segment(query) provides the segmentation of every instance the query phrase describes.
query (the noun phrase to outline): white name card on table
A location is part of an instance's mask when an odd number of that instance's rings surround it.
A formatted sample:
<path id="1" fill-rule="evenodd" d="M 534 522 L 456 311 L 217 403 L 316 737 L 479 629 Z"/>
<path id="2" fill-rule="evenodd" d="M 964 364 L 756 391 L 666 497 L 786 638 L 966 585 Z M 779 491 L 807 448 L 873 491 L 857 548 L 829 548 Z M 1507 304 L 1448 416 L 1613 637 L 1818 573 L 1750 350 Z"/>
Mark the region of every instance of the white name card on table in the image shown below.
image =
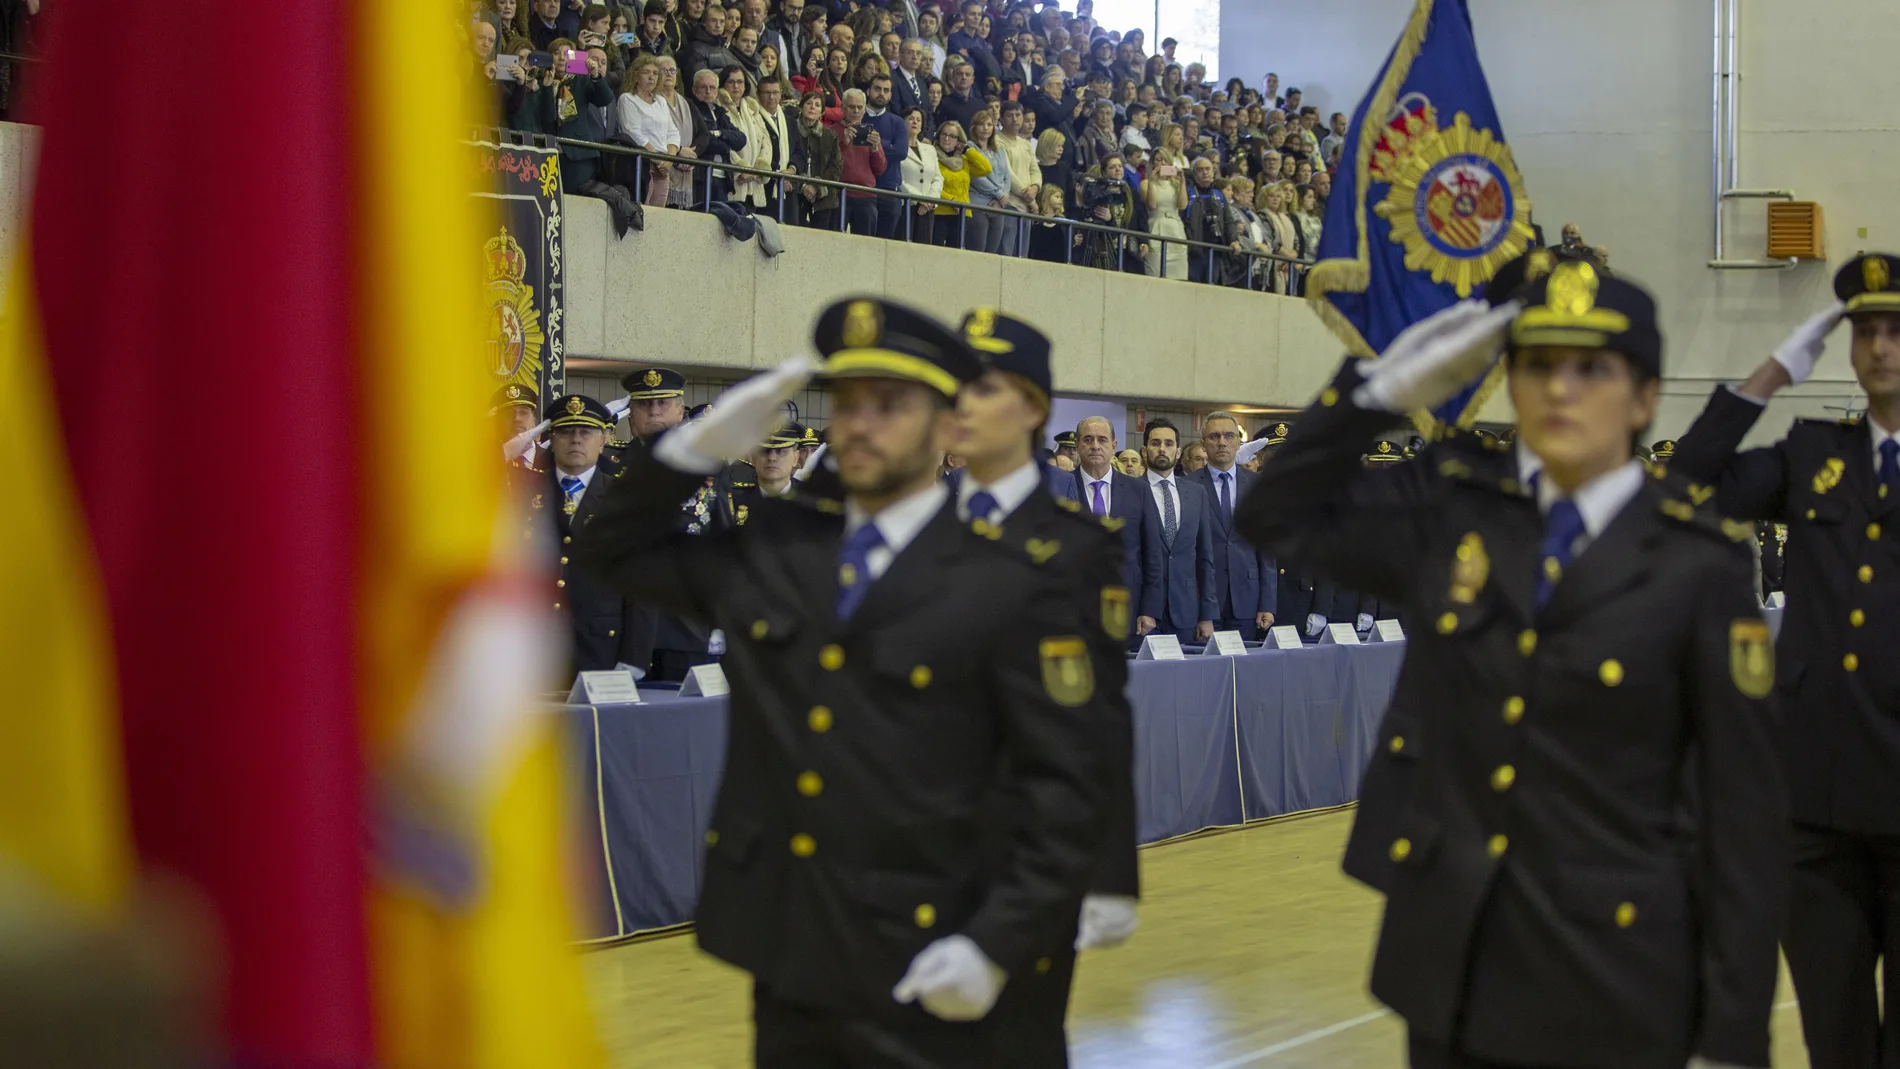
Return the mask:
<path id="1" fill-rule="evenodd" d="M 1297 627 L 1293 625 L 1279 625 L 1271 628 L 1268 645 L 1272 648 L 1281 649 L 1300 649 L 1303 644 Z"/>
<path id="2" fill-rule="evenodd" d="M 1359 638 L 1353 623 L 1329 623 L 1325 632 L 1320 639 L 1319 645 L 1334 645 L 1360 644 Z"/>
<path id="3" fill-rule="evenodd" d="M 1399 621 L 1392 619 L 1376 620 L 1373 630 L 1369 633 L 1368 642 L 1391 642 L 1404 641 L 1405 637 L 1402 627 Z"/>
<path id="4" fill-rule="evenodd" d="M 1137 657 L 1138 660 L 1183 660 L 1184 656 L 1178 637 L 1171 634 L 1152 633 L 1145 636 Z"/>
<path id="5" fill-rule="evenodd" d="M 626 668 L 600 671 L 584 671 L 579 673 L 568 697 L 569 704 L 607 705 L 637 704 L 641 702 L 634 677 L 631 671 Z"/>
<path id="6" fill-rule="evenodd" d="M 720 663 L 693 666 L 690 670 L 688 676 L 683 680 L 680 692 L 682 697 L 715 697 L 726 696 L 730 694 L 729 682 Z"/>
<path id="7" fill-rule="evenodd" d="M 1209 642 L 1204 646 L 1202 655 L 1219 657 L 1232 656 L 1246 656 L 1245 640 L 1237 630 L 1215 631 Z"/>

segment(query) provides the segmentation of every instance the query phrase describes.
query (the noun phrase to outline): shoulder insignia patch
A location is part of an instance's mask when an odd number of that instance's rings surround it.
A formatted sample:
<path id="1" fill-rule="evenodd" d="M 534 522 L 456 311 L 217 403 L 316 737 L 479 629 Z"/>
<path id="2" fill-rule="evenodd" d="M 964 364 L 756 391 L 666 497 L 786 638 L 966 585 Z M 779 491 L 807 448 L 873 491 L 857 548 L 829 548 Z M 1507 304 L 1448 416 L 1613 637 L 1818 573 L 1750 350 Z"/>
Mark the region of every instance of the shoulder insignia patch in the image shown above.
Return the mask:
<path id="1" fill-rule="evenodd" d="M 1103 628 L 1109 637 L 1118 641 L 1124 640 L 1129 633 L 1131 596 L 1128 588 L 1117 586 L 1108 586 L 1101 589 L 1101 607 Z"/>
<path id="2" fill-rule="evenodd" d="M 1752 699 L 1766 698 L 1773 689 L 1775 676 L 1775 658 L 1767 623 L 1760 619 L 1736 619 L 1731 624 L 1729 637 L 1731 678 L 1740 693 Z"/>
<path id="3" fill-rule="evenodd" d="M 735 511 L 735 516 L 736 524 L 741 526 L 745 525 L 749 517 L 749 506 L 745 505 L 738 505 Z"/>
<path id="4" fill-rule="evenodd" d="M 1448 459 L 1440 463 L 1438 470 L 1441 475 L 1453 478 L 1468 478 L 1471 474 L 1470 467 L 1458 459 Z"/>
<path id="5" fill-rule="evenodd" d="M 1057 540 L 1046 540 L 1035 538 L 1029 538 L 1025 544 L 1025 548 L 1031 558 L 1036 564 L 1040 565 L 1045 563 L 1059 552 L 1061 543 Z"/>
<path id="6" fill-rule="evenodd" d="M 1474 531 L 1465 534 L 1456 550 L 1452 573 L 1452 583 L 1449 595 L 1453 601 L 1463 604 L 1472 604 L 1489 578 L 1490 561 L 1481 535 Z"/>
<path id="7" fill-rule="evenodd" d="M 843 504 L 830 498 L 818 497 L 812 499 L 813 505 L 819 512 L 831 515 L 842 515 L 844 511 Z"/>
<path id="8" fill-rule="evenodd" d="M 1043 682 L 1047 695 L 1059 705 L 1072 708 L 1086 704 L 1094 695 L 1093 671 L 1086 641 L 1078 636 L 1061 636 L 1042 639 L 1039 650 Z"/>
<path id="9" fill-rule="evenodd" d="M 1844 475 L 1844 461 L 1839 458 L 1829 458 L 1812 478 L 1812 487 L 1815 493 L 1824 494 L 1840 484 Z"/>

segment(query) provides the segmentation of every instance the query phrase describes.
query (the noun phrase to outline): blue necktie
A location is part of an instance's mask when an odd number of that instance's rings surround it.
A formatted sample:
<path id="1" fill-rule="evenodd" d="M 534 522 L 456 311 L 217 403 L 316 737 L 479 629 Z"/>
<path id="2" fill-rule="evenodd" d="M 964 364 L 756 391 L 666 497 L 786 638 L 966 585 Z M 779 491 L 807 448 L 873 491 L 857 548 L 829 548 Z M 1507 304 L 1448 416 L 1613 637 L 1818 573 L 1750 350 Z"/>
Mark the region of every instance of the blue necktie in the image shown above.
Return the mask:
<path id="1" fill-rule="evenodd" d="M 570 514 L 576 511 L 577 505 L 577 495 L 583 490 L 585 485 L 581 479 L 575 476 L 563 476 L 560 480 L 560 485 L 563 490 L 565 499 L 565 511 Z"/>
<path id="2" fill-rule="evenodd" d="M 1883 486 L 1890 486 L 1900 479 L 1900 440 L 1890 437 L 1879 445 L 1880 462 L 1877 481 Z"/>
<path id="3" fill-rule="evenodd" d="M 1548 514 L 1546 534 L 1542 548 L 1535 600 L 1536 609 L 1541 612 L 1553 594 L 1554 588 L 1573 559 L 1573 545 L 1586 529 L 1579 509 L 1571 499 L 1565 498 L 1553 503 Z"/>
<path id="4" fill-rule="evenodd" d="M 840 620 L 848 621 L 864 599 L 872 579 L 868 556 L 872 551 L 884 545 L 884 538 L 874 523 L 868 522 L 851 534 L 840 551 L 839 590 L 837 613 Z"/>
<path id="5" fill-rule="evenodd" d="M 971 495 L 967 504 L 969 517 L 972 521 L 979 520 L 988 521 L 998 507 L 998 501 L 992 494 L 984 490 L 978 490 Z"/>
<path id="6" fill-rule="evenodd" d="M 1223 516 L 1231 519 L 1233 510 L 1230 487 L 1233 473 L 1217 472 L 1216 475 L 1219 487 L 1219 497 Z"/>
<path id="7" fill-rule="evenodd" d="M 1162 532 L 1166 546 L 1171 549 L 1178 530 L 1178 517 L 1174 497 L 1172 480 L 1163 480 L 1158 483 L 1162 491 L 1164 507 Z"/>

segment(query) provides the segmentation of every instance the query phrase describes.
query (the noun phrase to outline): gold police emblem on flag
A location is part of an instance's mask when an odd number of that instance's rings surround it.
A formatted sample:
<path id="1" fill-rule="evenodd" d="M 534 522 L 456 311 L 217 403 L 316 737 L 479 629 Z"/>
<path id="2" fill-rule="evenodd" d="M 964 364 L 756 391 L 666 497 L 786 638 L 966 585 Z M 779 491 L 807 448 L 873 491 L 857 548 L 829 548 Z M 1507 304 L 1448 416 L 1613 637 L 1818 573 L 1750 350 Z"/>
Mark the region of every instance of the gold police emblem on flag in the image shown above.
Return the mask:
<path id="1" fill-rule="evenodd" d="M 1878 256 L 1869 256 L 1863 262 L 1863 281 L 1867 291 L 1875 293 L 1886 291 L 1891 278 L 1889 263 L 1885 258 Z"/>
<path id="2" fill-rule="evenodd" d="M 584 402 L 580 397 L 576 396 L 568 399 L 565 406 L 566 412 L 571 415 L 579 415 L 583 412 L 585 407 Z"/>
<path id="3" fill-rule="evenodd" d="M 1482 537 L 1476 531 L 1465 534 L 1455 552 L 1450 593 L 1451 600 L 1463 604 L 1472 604 L 1488 579 L 1490 564 Z"/>
<path id="4" fill-rule="evenodd" d="M 1759 619 L 1741 619 L 1732 621 L 1730 631 L 1730 663 L 1732 680 L 1743 695 L 1755 699 L 1765 698 L 1773 690 L 1775 674 L 1774 653 L 1767 623 Z"/>
<path id="5" fill-rule="evenodd" d="M 642 381 L 645 386 L 652 388 L 660 386 L 663 380 L 662 375 L 656 370 L 649 369 L 645 374 Z"/>
<path id="6" fill-rule="evenodd" d="M 1112 639 L 1123 640 L 1129 633 L 1131 595 L 1126 587 L 1108 586 L 1101 589 L 1101 607 L 1104 630 Z"/>
<path id="7" fill-rule="evenodd" d="M 881 337 L 881 315 L 876 304 L 868 300 L 860 300 L 851 303 L 846 310 L 842 327 L 842 340 L 845 346 L 851 348 L 862 348 L 876 345 Z"/>
<path id="8" fill-rule="evenodd" d="M 1093 672 L 1085 641 L 1076 635 L 1042 639 L 1039 650 L 1044 687 L 1050 698 L 1065 707 L 1078 707 L 1088 702 L 1094 694 Z"/>
<path id="9" fill-rule="evenodd" d="M 1406 128 L 1409 135 L 1383 170 L 1391 183 L 1387 197 L 1373 209 L 1390 224 L 1389 240 L 1405 247 L 1404 265 L 1408 271 L 1429 271 L 1433 282 L 1451 285 L 1462 300 L 1491 278 L 1500 266 L 1526 251 L 1534 235 L 1529 222 L 1531 205 L 1509 147 L 1486 129 L 1474 129 L 1468 114 L 1459 111 L 1450 126 L 1430 131 L 1420 122 Z M 1427 110 L 1428 121 L 1435 121 L 1435 113 Z"/>

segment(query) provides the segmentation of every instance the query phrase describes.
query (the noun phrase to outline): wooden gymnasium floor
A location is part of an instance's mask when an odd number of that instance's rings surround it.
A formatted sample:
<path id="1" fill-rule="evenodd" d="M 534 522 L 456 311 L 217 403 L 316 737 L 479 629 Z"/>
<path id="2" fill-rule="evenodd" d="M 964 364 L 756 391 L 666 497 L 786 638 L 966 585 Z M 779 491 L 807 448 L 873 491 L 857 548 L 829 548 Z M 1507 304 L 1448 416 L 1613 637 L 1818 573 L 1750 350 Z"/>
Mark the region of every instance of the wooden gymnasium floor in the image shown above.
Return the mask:
<path id="1" fill-rule="evenodd" d="M 1365 993 L 1365 976 L 1381 898 L 1338 873 L 1337 861 L 1353 816 L 1349 810 L 1316 813 L 1153 847 L 1142 851 L 1144 894 L 1139 931 L 1123 948 L 1087 953 L 1080 960 L 1069 1024 L 1074 1069 L 1396 1069 L 1404 1065 L 1402 1026 Z M 749 986 L 745 975 L 698 952 L 689 934 L 595 951 L 586 956 L 589 978 L 614 1069 L 736 1069 L 750 1064 Z M 1784 976 L 1774 1018 L 1774 1066 L 1802 1069 L 1808 1066 L 1791 991 Z"/>

